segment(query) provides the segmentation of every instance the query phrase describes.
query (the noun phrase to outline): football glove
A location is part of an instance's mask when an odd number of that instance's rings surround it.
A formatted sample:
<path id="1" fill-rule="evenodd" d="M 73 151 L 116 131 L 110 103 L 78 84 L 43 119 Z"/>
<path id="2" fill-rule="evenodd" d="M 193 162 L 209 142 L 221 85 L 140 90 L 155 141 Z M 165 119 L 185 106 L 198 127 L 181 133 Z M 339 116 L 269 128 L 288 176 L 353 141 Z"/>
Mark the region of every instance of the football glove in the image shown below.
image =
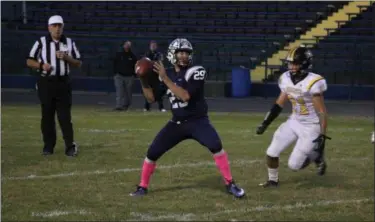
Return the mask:
<path id="1" fill-rule="evenodd" d="M 317 143 L 317 145 L 314 150 L 318 152 L 323 152 L 325 147 L 325 140 L 327 139 L 331 140 L 331 138 L 323 134 L 320 134 L 316 139 L 311 142 L 316 143 Z"/>
<path id="2" fill-rule="evenodd" d="M 272 122 L 275 118 L 276 119 L 281 112 L 282 111 L 282 107 L 277 104 L 274 104 L 270 110 L 266 115 L 264 120 L 261 125 L 258 126 L 256 132 L 257 135 L 263 134 L 267 128 Z"/>
<path id="3" fill-rule="evenodd" d="M 260 135 L 264 133 L 268 126 L 268 125 L 262 123 L 262 124 L 258 126 L 256 130 L 256 134 Z"/>

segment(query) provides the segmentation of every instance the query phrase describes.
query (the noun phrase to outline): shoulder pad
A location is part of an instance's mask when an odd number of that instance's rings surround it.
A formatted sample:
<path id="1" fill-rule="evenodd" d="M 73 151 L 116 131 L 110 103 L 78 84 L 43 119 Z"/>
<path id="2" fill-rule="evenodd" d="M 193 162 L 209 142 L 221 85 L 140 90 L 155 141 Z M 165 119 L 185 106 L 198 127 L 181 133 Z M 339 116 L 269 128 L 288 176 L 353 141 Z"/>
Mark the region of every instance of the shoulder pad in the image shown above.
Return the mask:
<path id="1" fill-rule="evenodd" d="M 186 81 L 189 81 L 193 75 L 194 80 L 204 80 L 206 75 L 206 71 L 203 66 L 193 66 L 186 71 L 185 78 Z"/>
<path id="2" fill-rule="evenodd" d="M 279 76 L 278 83 L 280 84 L 285 77 L 285 76 L 289 74 L 289 72 L 287 71 L 283 73 Z"/>
<path id="3" fill-rule="evenodd" d="M 311 79 L 307 85 L 307 89 L 310 90 L 313 86 L 313 85 L 319 81 L 324 79 L 325 78 L 317 74 L 314 74 L 314 75 Z"/>

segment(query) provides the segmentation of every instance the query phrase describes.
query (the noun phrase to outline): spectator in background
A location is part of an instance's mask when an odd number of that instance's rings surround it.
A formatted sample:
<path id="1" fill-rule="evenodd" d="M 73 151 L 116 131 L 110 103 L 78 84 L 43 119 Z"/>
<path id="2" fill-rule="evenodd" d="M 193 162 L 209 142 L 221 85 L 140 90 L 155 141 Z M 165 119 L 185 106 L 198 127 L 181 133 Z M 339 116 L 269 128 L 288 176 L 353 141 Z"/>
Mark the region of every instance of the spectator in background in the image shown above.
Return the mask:
<path id="1" fill-rule="evenodd" d="M 154 72 L 152 72 L 151 77 L 151 83 L 153 84 L 157 84 L 160 86 L 158 87 L 152 88 L 156 89 L 156 91 L 155 96 L 156 96 L 155 100 L 157 101 L 158 105 L 159 111 L 163 112 L 167 112 L 164 108 L 163 101 L 163 95 L 165 94 L 166 90 L 162 87 L 161 86 L 160 82 L 158 79 L 158 74 Z M 156 41 L 152 40 L 150 41 L 149 50 L 145 53 L 145 57 L 147 57 L 153 61 L 163 61 L 163 54 L 157 50 L 158 46 Z M 151 104 L 145 99 L 144 107 L 144 111 L 150 111 L 150 106 Z"/>
<path id="2" fill-rule="evenodd" d="M 137 61 L 137 58 L 131 49 L 131 41 L 125 41 L 123 45 L 123 50 L 117 52 L 115 57 L 114 64 L 114 71 L 115 73 L 114 80 L 116 92 L 116 106 L 114 110 L 118 111 L 127 110 L 131 106 L 132 100 L 132 88 L 135 76 L 134 69 L 135 65 Z"/>

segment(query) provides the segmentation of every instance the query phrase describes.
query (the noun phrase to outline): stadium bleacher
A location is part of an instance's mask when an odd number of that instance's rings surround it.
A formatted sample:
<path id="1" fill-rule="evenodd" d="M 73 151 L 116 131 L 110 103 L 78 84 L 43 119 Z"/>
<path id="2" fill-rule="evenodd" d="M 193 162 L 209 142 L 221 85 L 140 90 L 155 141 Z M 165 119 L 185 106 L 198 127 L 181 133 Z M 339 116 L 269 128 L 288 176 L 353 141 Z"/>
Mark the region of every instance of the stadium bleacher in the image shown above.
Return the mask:
<path id="1" fill-rule="evenodd" d="M 329 83 L 350 83 L 360 85 L 374 83 L 375 57 L 375 22 L 374 18 L 375 6 L 373 5 L 358 16 L 343 26 L 331 33 L 329 37 L 319 41 L 319 44 L 312 50 L 315 57 L 314 60 L 314 69 L 318 71 L 320 70 L 324 70 L 324 75 Z"/>
<path id="2" fill-rule="evenodd" d="M 195 50 L 195 62 L 204 64 L 207 68 L 210 80 L 230 80 L 230 72 L 233 67 L 242 65 L 251 68 L 255 66 L 288 43 L 338 10 L 348 2 L 312 2 L 308 1 L 298 2 L 222 2 L 218 3 L 210 2 L 140 2 L 67 2 L 63 4 L 56 2 L 27 2 L 28 24 L 22 24 L 22 19 L 9 16 L 7 25 L 3 23 L 3 38 L 7 43 L 4 50 L 14 49 L 15 44 L 18 48 L 18 55 L 6 57 L 6 63 L 10 63 L 22 54 L 27 52 L 33 40 L 42 33 L 46 33 L 46 20 L 53 14 L 61 14 L 66 22 L 65 32 L 76 39 L 85 60 L 85 64 L 82 70 L 83 74 L 93 76 L 111 75 L 112 66 L 111 57 L 124 39 L 132 39 L 136 53 L 141 54 L 146 50 L 150 38 L 159 41 L 160 48 L 165 51 L 169 42 L 176 37 L 186 37 L 193 42 Z M 359 32 L 361 37 L 371 39 L 374 35 L 373 20 L 369 9 L 360 16 L 330 35 L 327 39 L 321 40 L 317 47 L 313 49 L 316 54 L 316 69 L 324 68 L 326 74 L 332 71 L 326 67 L 328 62 L 334 68 L 335 60 L 329 56 L 335 52 L 329 49 L 329 45 L 340 44 L 340 56 L 346 55 L 344 51 L 353 52 L 349 45 L 359 45 L 348 39 L 355 34 L 355 40 Z M 340 70 L 326 77 L 331 82 L 340 83 L 348 80 L 344 78 L 336 78 L 344 71 Z M 25 72 L 25 67 L 2 67 L 2 71 L 8 73 Z M 358 51 L 359 59 L 365 63 L 374 58 Z M 366 51 L 371 46 L 370 42 L 368 47 L 359 46 L 355 49 Z M 18 33 L 28 33 L 27 36 L 12 32 L 16 28 Z M 336 36 L 343 37 L 341 43 Z M 370 28 L 366 21 L 372 21 Z M 367 57 L 366 61 L 362 59 L 362 55 Z"/>

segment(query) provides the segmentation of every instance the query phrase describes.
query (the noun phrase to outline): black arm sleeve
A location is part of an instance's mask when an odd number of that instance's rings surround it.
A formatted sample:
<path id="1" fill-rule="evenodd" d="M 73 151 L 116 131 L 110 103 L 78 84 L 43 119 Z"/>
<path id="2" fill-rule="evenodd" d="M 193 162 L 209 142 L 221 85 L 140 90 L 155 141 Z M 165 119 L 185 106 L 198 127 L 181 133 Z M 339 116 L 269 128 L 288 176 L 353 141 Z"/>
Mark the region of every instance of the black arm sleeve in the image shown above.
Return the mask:
<path id="1" fill-rule="evenodd" d="M 282 111 L 282 107 L 277 104 L 274 104 L 271 109 L 266 115 L 265 120 L 264 118 L 263 124 L 269 126 L 267 125 L 271 124 L 274 119 L 276 119 L 281 112 Z"/>

